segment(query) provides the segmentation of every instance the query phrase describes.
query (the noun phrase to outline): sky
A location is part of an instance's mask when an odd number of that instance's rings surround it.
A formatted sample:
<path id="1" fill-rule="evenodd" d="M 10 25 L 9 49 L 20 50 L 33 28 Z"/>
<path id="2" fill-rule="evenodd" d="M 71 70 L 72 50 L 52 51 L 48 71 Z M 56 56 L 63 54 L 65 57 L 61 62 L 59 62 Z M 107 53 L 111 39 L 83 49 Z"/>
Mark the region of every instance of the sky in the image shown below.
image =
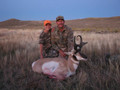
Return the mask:
<path id="1" fill-rule="evenodd" d="M 21 20 L 33 20 L 37 21 L 44 20 L 55 20 L 57 16 L 64 16 L 65 20 L 81 19 L 85 18 L 96 17 L 109 17 L 120 16 L 120 0 L 0 0 L 0 21 L 8 20 L 9 19 L 13 18 Z"/>

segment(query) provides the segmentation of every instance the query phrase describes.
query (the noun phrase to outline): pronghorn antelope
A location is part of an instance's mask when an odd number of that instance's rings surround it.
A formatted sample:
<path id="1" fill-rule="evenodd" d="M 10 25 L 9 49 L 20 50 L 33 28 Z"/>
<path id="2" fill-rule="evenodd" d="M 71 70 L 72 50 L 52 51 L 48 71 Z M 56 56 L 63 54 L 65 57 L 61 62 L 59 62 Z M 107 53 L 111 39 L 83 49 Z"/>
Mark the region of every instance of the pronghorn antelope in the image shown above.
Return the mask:
<path id="1" fill-rule="evenodd" d="M 77 37 L 80 37 L 80 44 L 76 44 L 75 40 L 75 36 L 74 39 L 74 48 L 71 52 L 67 53 L 69 55 L 68 60 L 58 57 L 56 58 L 44 58 L 36 61 L 32 63 L 32 68 L 34 72 L 46 74 L 47 75 L 51 78 L 59 80 L 63 80 L 68 77 L 75 74 L 77 68 L 80 60 L 86 61 L 88 59 L 84 56 L 86 55 L 81 54 L 81 50 L 82 46 L 86 44 L 87 43 L 82 42 L 82 38 L 79 34 Z"/>

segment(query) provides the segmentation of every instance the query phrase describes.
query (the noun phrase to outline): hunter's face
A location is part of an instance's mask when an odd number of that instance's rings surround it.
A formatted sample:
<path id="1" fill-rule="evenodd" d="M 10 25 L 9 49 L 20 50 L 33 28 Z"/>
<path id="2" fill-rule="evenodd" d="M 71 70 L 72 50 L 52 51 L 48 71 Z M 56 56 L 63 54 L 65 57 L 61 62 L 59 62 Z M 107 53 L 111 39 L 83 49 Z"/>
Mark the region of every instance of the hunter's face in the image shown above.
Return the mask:
<path id="1" fill-rule="evenodd" d="M 45 29 L 49 29 L 47 30 L 51 29 L 51 24 L 46 24 Z"/>
<path id="2" fill-rule="evenodd" d="M 58 28 L 63 28 L 64 26 L 65 21 L 63 20 L 59 20 L 57 21 L 56 21 Z"/>

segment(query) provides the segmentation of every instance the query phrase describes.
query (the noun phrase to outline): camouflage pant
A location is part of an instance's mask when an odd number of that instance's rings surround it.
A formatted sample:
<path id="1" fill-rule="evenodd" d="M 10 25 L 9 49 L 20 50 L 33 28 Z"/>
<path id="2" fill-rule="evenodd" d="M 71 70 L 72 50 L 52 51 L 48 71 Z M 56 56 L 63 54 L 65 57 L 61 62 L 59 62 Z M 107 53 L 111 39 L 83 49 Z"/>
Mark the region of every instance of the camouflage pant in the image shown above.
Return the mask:
<path id="1" fill-rule="evenodd" d="M 63 58 L 67 60 L 68 60 L 68 57 L 70 56 L 66 55 L 65 57 L 63 57 L 59 54 L 58 56 L 57 53 L 54 53 L 54 56 L 52 52 L 50 53 L 49 54 L 44 52 L 43 55 L 44 58 L 53 58 L 58 57 Z"/>
<path id="2" fill-rule="evenodd" d="M 59 56 L 59 52 L 56 50 L 52 48 L 50 48 L 43 51 L 43 57 L 46 58 L 51 58 L 58 57 Z"/>

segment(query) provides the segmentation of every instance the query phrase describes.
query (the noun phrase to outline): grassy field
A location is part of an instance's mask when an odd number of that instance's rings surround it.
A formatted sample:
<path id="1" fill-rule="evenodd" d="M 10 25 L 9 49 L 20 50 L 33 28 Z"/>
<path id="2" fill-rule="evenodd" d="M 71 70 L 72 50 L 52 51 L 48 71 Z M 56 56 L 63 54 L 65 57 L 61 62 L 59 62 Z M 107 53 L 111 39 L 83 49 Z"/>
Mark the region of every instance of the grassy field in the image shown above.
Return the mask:
<path id="1" fill-rule="evenodd" d="M 81 61 L 75 75 L 70 77 L 63 81 L 58 81 L 50 79 L 46 76 L 42 74 L 34 73 L 32 70 L 31 66 L 32 62 L 38 59 L 40 55 L 39 48 L 38 39 L 41 32 L 40 30 L 0 30 L 0 90 L 120 90 L 120 37 L 120 33 L 109 33 L 105 34 L 91 33 L 81 33 L 78 31 L 74 32 L 74 35 L 78 35 L 78 34 L 82 35 L 83 39 L 83 41 L 87 41 L 88 43 L 87 45 L 83 47 L 82 52 L 86 54 L 88 56 L 88 60 L 87 62 L 83 62 Z"/>

